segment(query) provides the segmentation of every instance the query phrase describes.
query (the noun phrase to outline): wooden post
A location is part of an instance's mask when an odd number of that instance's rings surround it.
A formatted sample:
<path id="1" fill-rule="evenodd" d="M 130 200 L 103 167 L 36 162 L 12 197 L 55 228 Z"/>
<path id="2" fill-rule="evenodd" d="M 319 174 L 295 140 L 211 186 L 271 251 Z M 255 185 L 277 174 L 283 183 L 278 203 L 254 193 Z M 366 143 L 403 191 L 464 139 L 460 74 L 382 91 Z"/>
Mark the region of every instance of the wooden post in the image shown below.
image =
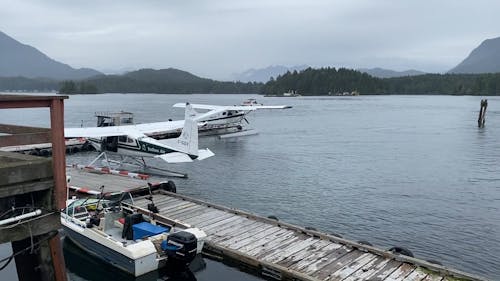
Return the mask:
<path id="1" fill-rule="evenodd" d="M 54 192 L 55 206 L 59 210 L 65 207 L 65 202 L 67 198 L 65 151 L 64 126 L 64 106 L 63 99 L 54 99 L 51 101 L 50 112 L 52 139 L 52 156 L 55 188 Z M 59 233 L 55 236 L 49 240 L 50 251 L 55 272 L 55 280 L 60 281 L 67 281 L 64 263 L 65 265 L 61 242 Z"/>
<path id="2" fill-rule="evenodd" d="M 37 131 L 33 134 L 26 134 L 9 138 L 0 139 L 0 144 L 6 145 L 14 141 L 17 143 L 37 143 L 49 141 L 52 143 L 52 149 L 53 153 L 52 162 L 52 167 L 53 173 L 51 173 L 54 182 L 53 199 L 53 204 L 47 208 L 59 210 L 65 206 L 66 194 L 66 178 L 65 155 L 64 124 L 64 105 L 63 100 L 69 98 L 66 96 L 31 96 L 9 95 L 0 95 L 0 108 L 13 108 L 50 107 L 50 113 L 51 127 L 50 132 L 43 129 Z M 31 280 L 46 280 L 67 281 L 64 258 L 59 234 L 53 236 L 47 241 L 43 241 L 40 245 L 40 253 L 27 253 L 16 257 L 16 264 L 18 268 L 20 279 Z M 13 239 L 13 246 L 14 252 L 31 244 L 31 238 L 20 241 Z M 10 127 L 18 131 L 26 131 L 26 128 Z M 25 268 L 32 268 L 28 272 L 23 268 L 23 264 L 26 264 Z M 35 241 L 38 237 L 30 234 Z M 41 188 L 40 183 L 35 186 Z M 57 221 L 59 224 L 59 217 Z"/>
<path id="3" fill-rule="evenodd" d="M 488 103 L 487 104 L 487 99 L 482 99 L 480 104 L 480 108 L 478 122 L 478 127 L 483 128 L 485 124 L 485 116 Z"/>

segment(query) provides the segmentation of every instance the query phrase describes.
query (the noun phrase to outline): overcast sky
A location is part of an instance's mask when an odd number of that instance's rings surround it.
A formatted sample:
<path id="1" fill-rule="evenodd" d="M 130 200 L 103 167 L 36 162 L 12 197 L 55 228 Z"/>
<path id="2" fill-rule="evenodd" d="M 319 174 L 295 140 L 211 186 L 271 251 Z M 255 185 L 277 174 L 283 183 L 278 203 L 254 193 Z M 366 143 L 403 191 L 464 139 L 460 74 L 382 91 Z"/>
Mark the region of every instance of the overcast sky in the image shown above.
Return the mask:
<path id="1" fill-rule="evenodd" d="M 232 73 L 275 65 L 300 65 L 363 68 L 381 67 L 397 70 L 416 69 L 428 72 L 444 72 L 455 66 L 485 39 L 500 37 L 500 0 L 335 0 L 325 1 L 303 0 L 286 0 L 280 1 L 260 0 L 244 1 L 230 0 L 192 1 L 188 0 L 168 1 L 102 1 L 92 0 L 76 1 L 58 0 L 44 1 L 38 0 L 8 1 L 0 0 L 0 30 L 19 41 L 35 47 L 50 57 L 75 67 L 88 67 L 107 72 L 143 68 L 162 68 L 175 67 L 201 76 L 218 79 L 228 79 Z"/>

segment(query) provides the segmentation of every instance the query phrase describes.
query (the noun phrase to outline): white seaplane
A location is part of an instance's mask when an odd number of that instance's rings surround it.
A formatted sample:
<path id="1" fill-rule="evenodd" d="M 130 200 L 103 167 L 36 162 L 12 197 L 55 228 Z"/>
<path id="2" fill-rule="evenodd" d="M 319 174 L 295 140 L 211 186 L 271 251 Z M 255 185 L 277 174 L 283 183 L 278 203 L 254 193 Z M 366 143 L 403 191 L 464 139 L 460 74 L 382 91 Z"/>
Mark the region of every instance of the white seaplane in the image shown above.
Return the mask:
<path id="1" fill-rule="evenodd" d="M 286 109 L 292 107 L 287 105 L 272 105 L 268 106 L 260 105 L 254 105 L 250 106 L 246 105 L 232 106 L 213 105 L 201 104 L 190 104 L 194 109 L 203 110 L 207 112 L 195 112 L 194 120 L 198 122 L 199 136 L 208 136 L 217 135 L 221 138 L 235 137 L 255 134 L 259 133 L 254 129 L 247 128 L 248 122 L 245 116 L 254 111 L 264 109 Z M 147 135 L 156 139 L 166 139 L 176 137 L 184 126 L 184 120 L 153 123 L 149 124 L 157 129 L 155 132 Z M 186 107 L 187 103 L 177 103 L 172 106 L 180 109 Z"/>
<path id="2" fill-rule="evenodd" d="M 109 152 L 116 154 L 122 157 L 127 157 L 136 160 L 141 158 L 143 167 L 147 167 L 143 157 L 152 157 L 161 159 L 169 163 L 176 163 L 191 162 L 196 159 L 203 160 L 214 155 L 214 153 L 208 149 L 198 149 L 198 124 L 195 119 L 196 113 L 190 104 L 186 102 L 185 116 L 185 120 L 182 120 L 181 134 L 174 138 L 165 139 L 160 141 L 151 137 L 157 131 L 166 129 L 162 124 L 166 122 L 149 123 L 133 125 L 98 127 L 65 128 L 65 137 L 70 138 L 85 137 L 97 150 L 102 152 L 90 165 L 103 156 L 108 160 L 105 154 Z M 184 173 L 176 176 L 185 177 Z"/>

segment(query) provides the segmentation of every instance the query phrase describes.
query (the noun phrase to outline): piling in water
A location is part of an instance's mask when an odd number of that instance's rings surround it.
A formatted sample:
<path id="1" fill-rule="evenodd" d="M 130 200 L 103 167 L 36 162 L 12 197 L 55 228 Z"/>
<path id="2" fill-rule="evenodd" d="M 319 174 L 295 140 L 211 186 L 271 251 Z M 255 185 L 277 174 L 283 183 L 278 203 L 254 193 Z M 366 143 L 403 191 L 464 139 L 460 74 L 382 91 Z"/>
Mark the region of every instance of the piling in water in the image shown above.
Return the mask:
<path id="1" fill-rule="evenodd" d="M 480 108 L 478 122 L 478 126 L 479 128 L 483 128 L 485 124 L 485 117 L 487 106 L 488 104 L 487 99 L 482 99 L 480 104 Z"/>

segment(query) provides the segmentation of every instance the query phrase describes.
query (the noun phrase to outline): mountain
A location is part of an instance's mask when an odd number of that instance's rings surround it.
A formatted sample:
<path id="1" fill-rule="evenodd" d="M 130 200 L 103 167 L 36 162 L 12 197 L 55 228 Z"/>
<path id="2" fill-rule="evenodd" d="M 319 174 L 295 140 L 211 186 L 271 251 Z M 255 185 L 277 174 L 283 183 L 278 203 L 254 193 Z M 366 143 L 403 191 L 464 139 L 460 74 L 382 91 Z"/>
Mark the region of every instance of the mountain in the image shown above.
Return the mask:
<path id="1" fill-rule="evenodd" d="M 197 83 L 211 81 L 210 79 L 198 77 L 186 71 L 181 70 L 173 68 L 166 69 L 162 69 L 158 70 L 150 69 L 141 69 L 136 71 L 128 72 L 121 76 L 127 78 L 131 78 L 140 81 L 151 83 L 159 82 L 164 83 Z"/>
<path id="2" fill-rule="evenodd" d="M 26 45 L 19 42 L 0 31 L 0 77 L 15 77 L 20 76 L 30 78 L 48 78 L 57 80 L 72 79 L 83 79 L 97 75 L 103 74 L 95 70 L 86 68 L 75 69 L 66 64 L 64 64 L 50 58 L 32 46 Z"/>
<path id="3" fill-rule="evenodd" d="M 396 71 L 387 69 L 379 68 L 370 68 L 372 69 L 360 68 L 362 69 L 358 69 L 358 71 L 367 73 L 368 74 L 374 77 L 383 78 L 403 77 L 406 76 L 413 76 L 427 74 L 424 72 L 416 70 Z"/>
<path id="4" fill-rule="evenodd" d="M 217 81 L 196 76 L 188 72 L 172 68 L 158 70 L 150 69 L 143 69 L 126 73 L 122 75 L 100 75 L 79 82 L 69 81 L 64 81 L 59 91 L 65 94 L 86 93 L 144 93 L 175 94 L 209 93 L 222 94 L 253 94 L 258 93 L 262 84 L 258 83 L 226 82 Z"/>
<path id="5" fill-rule="evenodd" d="M 300 71 L 305 69 L 309 66 L 303 65 L 288 67 L 280 65 L 270 66 L 265 68 L 257 69 L 250 69 L 245 71 L 241 73 L 236 73 L 232 75 L 232 81 L 251 82 L 265 82 L 269 81 L 271 77 L 275 78 L 280 75 L 284 74 L 288 71 L 292 72 L 296 70 L 296 71 Z"/>
<path id="6" fill-rule="evenodd" d="M 461 63 L 449 71 L 449 73 L 495 73 L 500 72 L 500 37 L 492 39 L 488 39 L 484 41 L 476 48 L 470 53 L 468 57 L 464 59 Z"/>

